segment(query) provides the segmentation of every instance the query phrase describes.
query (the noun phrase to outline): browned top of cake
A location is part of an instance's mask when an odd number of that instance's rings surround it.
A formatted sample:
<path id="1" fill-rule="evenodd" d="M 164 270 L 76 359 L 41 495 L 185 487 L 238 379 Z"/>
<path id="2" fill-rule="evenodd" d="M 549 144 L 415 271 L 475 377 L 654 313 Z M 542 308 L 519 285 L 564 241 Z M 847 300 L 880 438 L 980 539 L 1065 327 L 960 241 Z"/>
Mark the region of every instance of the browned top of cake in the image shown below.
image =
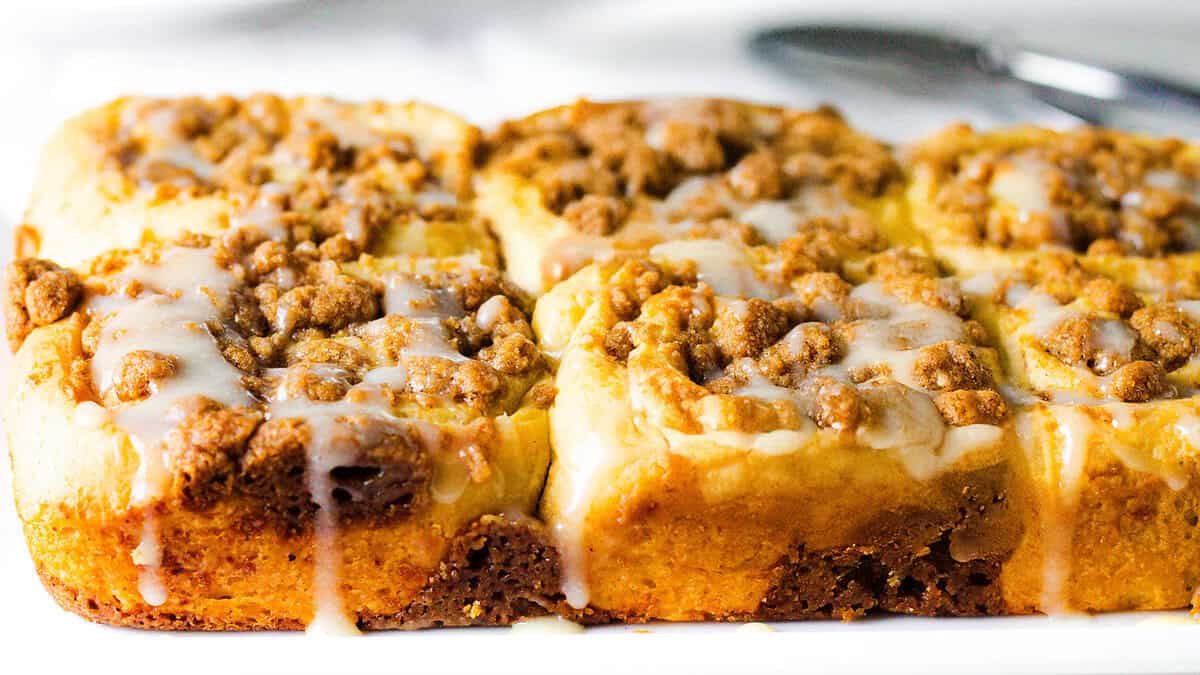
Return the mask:
<path id="1" fill-rule="evenodd" d="M 948 129 L 918 146 L 913 153 L 914 162 L 934 170 L 938 184 L 933 198 L 936 206 L 951 217 L 954 230 L 969 240 L 1015 249 L 1036 248 L 1047 243 L 1097 255 L 1157 256 L 1200 249 L 1200 154 L 1179 140 L 1146 138 L 1107 129 L 1087 128 L 1061 133 L 1035 129 L 1022 129 L 994 134 L 977 134 L 966 126 Z"/>
<path id="2" fill-rule="evenodd" d="M 1020 269 L 984 289 L 992 301 L 1025 312 L 1027 321 L 1020 330 L 1061 363 L 1080 372 L 1086 380 L 1095 383 L 1089 393 L 1127 402 L 1139 402 L 1178 394 L 1168 381 L 1167 374 L 1183 367 L 1200 354 L 1200 304 L 1193 300 L 1143 297 L 1124 284 L 1085 271 L 1072 256 L 1046 253 L 1031 257 Z"/>
<path id="3" fill-rule="evenodd" d="M 716 295 L 708 284 L 694 282 L 691 268 L 627 260 L 611 279 L 610 300 L 619 320 L 602 340 L 607 355 L 632 369 L 665 364 L 687 376 L 662 394 L 668 408 L 675 407 L 671 425 L 694 433 L 715 416 L 720 427 L 752 432 L 799 428 L 807 418 L 823 429 L 854 432 L 893 409 L 927 410 L 937 425 L 996 424 L 1007 415 L 1007 404 L 994 388 L 995 359 L 982 326 L 967 317 L 967 303 L 954 280 L 939 277 L 931 260 L 907 251 L 892 250 L 872 256 L 864 267 L 868 278 L 857 286 L 836 272 L 801 270 L 782 280 L 774 297 L 744 298 Z M 711 403 L 713 393 L 721 395 L 719 406 Z"/>
<path id="4" fill-rule="evenodd" d="M 452 220 L 466 217 L 457 200 L 469 196 L 468 164 L 478 132 L 463 124 L 464 136 L 458 144 L 424 137 L 418 123 L 409 131 L 390 121 L 390 106 L 381 102 L 350 104 L 320 98 L 284 99 L 268 93 L 239 98 L 124 99 L 117 115 L 110 116 L 105 127 L 92 129 L 107 162 L 158 199 L 224 193 L 237 203 L 234 227 L 256 226 L 279 240 L 289 235 L 295 239 L 344 237 L 343 247 L 365 251 L 373 234 L 385 226 L 414 220 Z"/>
<path id="5" fill-rule="evenodd" d="M 502 125 L 488 140 L 489 165 L 530 179 L 540 187 L 546 208 L 566 219 L 578 232 L 595 235 L 612 235 L 628 221 L 663 220 L 685 222 L 703 230 L 690 236 L 733 236 L 754 242 L 772 238 L 769 224 L 754 235 L 756 214 L 745 217 L 744 209 L 757 202 L 810 201 L 803 205 L 825 216 L 840 215 L 849 209 L 845 202 L 881 195 L 900 174 L 886 146 L 852 130 L 832 108 L 799 111 L 718 100 L 687 99 L 616 103 L 582 102 Z M 667 203 L 651 207 L 647 202 L 662 199 Z"/>

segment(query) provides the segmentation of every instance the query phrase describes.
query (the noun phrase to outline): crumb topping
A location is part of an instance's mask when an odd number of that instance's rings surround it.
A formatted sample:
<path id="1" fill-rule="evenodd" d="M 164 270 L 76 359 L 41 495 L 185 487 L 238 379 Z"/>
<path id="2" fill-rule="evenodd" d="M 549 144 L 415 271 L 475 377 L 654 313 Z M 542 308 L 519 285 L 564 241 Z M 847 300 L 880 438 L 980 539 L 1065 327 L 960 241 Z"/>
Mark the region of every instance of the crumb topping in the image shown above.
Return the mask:
<path id="1" fill-rule="evenodd" d="M 832 108 L 804 111 L 752 106 L 724 100 L 679 99 L 621 103 L 583 103 L 501 125 L 487 143 L 489 168 L 525 178 L 539 187 L 546 208 L 562 217 L 577 234 L 550 251 L 546 274 L 550 282 L 560 280 L 591 260 L 613 254 L 613 247 L 644 250 L 655 243 L 685 238 L 728 239 L 747 244 L 777 244 L 800 232 L 809 232 L 809 241 L 798 246 L 819 263 L 861 246 L 873 251 L 883 248 L 872 222 L 859 206 L 897 184 L 900 173 L 886 146 L 852 130 Z"/>
<path id="2" fill-rule="evenodd" d="M 806 418 L 823 430 L 852 431 L 871 426 L 883 409 L 919 396 L 925 403 L 912 404 L 932 414 L 937 425 L 998 424 L 1007 414 L 1007 405 L 995 389 L 996 358 L 981 326 L 967 318 L 967 304 L 954 281 L 921 273 L 933 268 L 912 252 L 888 251 L 866 266 L 872 276 L 858 285 L 833 272 L 803 272 L 785 280 L 778 293 L 761 298 L 718 294 L 707 282 L 672 277 L 673 263 L 626 262 L 610 282 L 620 303 L 619 320 L 604 336 L 602 346 L 608 356 L 632 369 L 662 362 L 687 377 L 689 383 L 661 392 L 698 418 L 718 413 L 721 425 L 747 431 L 794 428 Z M 702 401 L 715 395 L 723 399 L 719 413 Z M 638 292 L 632 288 L 634 278 L 656 282 Z M 683 420 L 681 426 L 693 428 L 699 422 Z"/>
<path id="3" fill-rule="evenodd" d="M 138 102 L 129 106 L 106 150 L 111 161 L 156 198 L 227 192 L 241 207 L 229 230 L 219 237 L 187 235 L 176 244 L 103 254 L 78 273 L 39 259 L 17 260 L 8 269 L 5 316 L 14 349 L 32 330 L 77 312 L 84 325 L 85 385 L 143 450 L 161 448 L 160 464 L 146 469 L 146 494 L 178 496 L 187 507 L 202 511 L 229 494 L 255 497 L 292 524 L 333 503 L 342 518 L 397 517 L 454 494 L 433 480 L 449 461 L 468 483 L 488 480 L 495 418 L 529 402 L 547 408 L 556 396 L 529 322 L 530 301 L 501 274 L 475 257 L 375 259 L 366 254 L 375 233 L 391 223 L 470 218 L 457 202 L 469 189 L 438 157 L 422 156 L 419 140 L 375 126 L 328 100 L 300 108 L 273 96 Z M 668 401 L 665 425 L 690 432 L 715 429 L 754 433 L 805 428 L 862 434 L 880 447 L 940 446 L 946 429 L 1002 424 L 1010 410 L 998 387 L 999 362 L 986 329 L 971 318 L 970 294 L 981 294 L 1025 316 L 1020 334 L 1076 374 L 1095 397 L 1137 403 L 1181 395 L 1170 374 L 1200 360 L 1200 300 L 1151 296 L 1084 269 L 1072 254 L 1043 251 L 1007 278 L 957 283 L 922 253 L 890 247 L 860 204 L 889 190 L 900 174 L 886 147 L 851 130 L 835 112 L 758 109 L 718 100 L 579 105 L 502 126 L 486 146 L 488 165 L 526 177 L 573 230 L 549 276 L 559 279 L 592 259 L 602 241 L 628 238 L 649 253 L 620 259 L 610 270 L 604 300 L 617 319 L 598 345 L 635 378 L 663 366 L 678 375 L 643 381 Z M 950 131 L 914 154 L 939 177 L 935 203 L 972 239 L 1019 250 L 1055 245 L 1096 255 L 1157 256 L 1200 249 L 1200 167 L 1183 144 L 1090 129 L 992 148 L 968 131 Z M 319 467 L 328 480 L 324 495 L 305 479 L 315 446 L 336 449 Z"/>
<path id="4" fill-rule="evenodd" d="M 1182 302 L 1157 304 L 1137 309 L 1129 318 L 1129 324 L 1138 334 L 1142 342 L 1157 355 L 1161 366 L 1169 372 L 1180 368 L 1200 354 L 1200 304 L 1195 301 L 1180 301 Z"/>
<path id="5" fill-rule="evenodd" d="M 214 98 L 134 99 L 127 103 L 114 127 L 100 132 L 106 160 L 130 178 L 139 189 L 162 201 L 184 195 L 194 197 L 220 192 L 234 200 L 236 208 L 232 226 L 243 232 L 256 230 L 263 238 L 291 243 L 309 241 L 320 244 L 326 256 L 346 261 L 371 248 L 380 230 L 399 224 L 454 221 L 472 217 L 458 203 L 470 193 L 461 163 L 465 163 L 472 150 L 468 143 L 454 151 L 395 130 L 384 103 L 346 104 L 326 99 L 285 99 L 264 93 L 241 99 L 225 96 Z"/>
<path id="6" fill-rule="evenodd" d="M 532 339 L 527 299 L 477 257 L 374 259 L 366 255 L 351 263 L 308 241 L 290 246 L 252 232 L 217 238 L 191 236 L 182 244 L 113 252 L 94 260 L 82 279 L 66 275 L 85 291 L 80 315 L 86 322 L 82 344 L 90 373 L 90 393 L 113 412 L 115 421 L 148 456 L 161 447 L 161 464 L 146 471 L 147 496 L 179 496 L 189 508 L 203 509 L 230 492 L 260 498 L 296 493 L 268 507 L 290 522 L 314 513 L 317 504 L 336 505 L 342 517 L 400 515 L 437 497 L 431 462 L 480 482 L 490 476 L 489 449 L 497 440 L 491 417 L 515 411 L 549 367 Z M 312 454 L 334 452 L 327 495 L 314 495 L 300 473 L 274 474 Z M 25 280 L 59 273 L 40 261 L 21 261 Z M 552 401 L 551 391 L 530 400 Z"/>
<path id="7" fill-rule="evenodd" d="M 1173 397 L 1181 393 L 1168 383 L 1167 374 L 1184 366 L 1200 354 L 1200 324 L 1196 318 L 1196 301 L 1143 297 L 1121 283 L 1086 272 L 1071 256 L 1048 253 L 1032 257 L 1019 271 L 1000 280 L 989 289 L 992 301 L 1021 313 L 1025 321 L 1019 333 L 1053 358 L 1072 369 L 1091 396 L 1140 403 L 1154 398 Z"/>
<path id="8" fill-rule="evenodd" d="M 1013 249 L 1032 249 L 1048 244 L 1061 246 L 1080 253 L 1150 257 L 1200 250 L 1200 156 L 1177 139 L 1149 139 L 1111 130 L 1088 128 L 1062 133 L 1033 130 L 1006 141 L 960 126 L 950 128 L 914 150 L 914 161 L 934 172 L 937 188 L 932 200 L 950 219 L 954 229 L 970 240 Z"/>
<path id="9" fill-rule="evenodd" d="M 78 276 L 71 270 L 63 268 L 47 260 L 27 258 L 14 261 L 7 268 L 5 278 L 6 287 L 4 311 L 6 323 L 6 332 L 11 350 L 15 352 L 34 328 L 55 322 L 70 313 L 79 300 L 82 288 Z"/>

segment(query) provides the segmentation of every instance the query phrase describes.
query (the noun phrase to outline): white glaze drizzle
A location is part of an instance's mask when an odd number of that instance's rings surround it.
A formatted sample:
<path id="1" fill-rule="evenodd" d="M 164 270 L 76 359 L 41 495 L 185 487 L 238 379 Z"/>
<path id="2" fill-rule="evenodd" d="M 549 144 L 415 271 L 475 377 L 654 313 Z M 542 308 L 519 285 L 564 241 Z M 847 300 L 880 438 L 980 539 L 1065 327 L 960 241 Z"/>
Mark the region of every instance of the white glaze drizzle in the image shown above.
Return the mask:
<path id="1" fill-rule="evenodd" d="M 1175 431 L 1193 448 L 1200 449 L 1200 415 L 1191 414 L 1180 418 L 1175 424 Z"/>
<path id="2" fill-rule="evenodd" d="M 415 196 L 416 204 L 420 206 L 455 206 L 459 203 L 457 196 L 449 192 L 436 188 L 432 188 L 419 191 Z"/>
<path id="3" fill-rule="evenodd" d="M 998 274 L 993 271 L 977 273 L 976 274 L 961 280 L 960 287 L 966 294 L 986 298 L 993 296 L 999 287 L 1001 280 Z"/>
<path id="4" fill-rule="evenodd" d="M 1071 318 L 1082 315 L 1079 309 L 1059 303 L 1058 300 L 1048 294 L 1023 284 L 1015 283 L 1010 285 L 1006 291 L 1005 301 L 1008 306 L 1024 312 L 1029 320 L 1020 330 L 1022 334 L 1027 334 L 1041 341 L 1051 334 L 1060 324 Z"/>
<path id="5" fill-rule="evenodd" d="M 561 588 L 567 604 L 576 609 L 585 609 L 590 601 L 590 591 L 587 572 L 587 554 L 584 539 L 584 526 L 590 498 L 596 488 L 595 477 L 615 463 L 614 445 L 605 442 L 598 432 L 580 430 L 581 436 L 572 444 L 572 453 L 559 453 L 556 460 L 571 486 L 569 492 L 571 496 L 569 502 L 561 507 L 561 519 L 553 525 L 555 542 L 562 555 L 562 577 Z"/>
<path id="6" fill-rule="evenodd" d="M 177 110 L 169 106 L 163 106 L 145 113 L 141 120 L 151 135 L 147 150 L 135 160 L 137 164 L 144 165 L 161 162 L 189 171 L 199 179 L 205 181 L 211 180 L 217 169 L 216 165 L 202 158 L 195 150 L 191 143 L 178 132 L 177 127 L 179 115 Z M 127 135 L 135 123 L 137 115 L 141 112 L 143 106 L 132 106 L 124 111 L 123 130 Z"/>
<path id="7" fill-rule="evenodd" d="M 385 313 L 414 318 L 446 318 L 461 314 L 461 309 L 451 294 L 445 291 L 436 291 L 431 289 L 414 276 L 397 273 L 390 273 L 382 277 L 385 285 L 384 304 Z"/>
<path id="8" fill-rule="evenodd" d="M 1076 317 L 1086 317 L 1092 326 L 1090 347 L 1095 350 L 1093 366 L 1103 371 L 1115 370 L 1117 364 L 1131 361 L 1138 335 L 1124 321 L 1092 316 L 1074 303 L 1064 305 L 1052 296 L 1022 283 L 1012 283 L 1006 290 L 1005 304 L 1025 314 L 1026 322 L 1016 330 L 1019 336 L 1027 336 L 1043 348 L 1047 339 L 1063 322 Z M 1078 379 L 1089 388 L 1088 394 L 1082 396 L 1070 391 L 1048 391 L 1053 400 L 1066 403 L 1102 403 L 1101 397 L 1109 395 L 1113 375 L 1100 376 L 1084 364 L 1070 365 Z"/>
<path id="9" fill-rule="evenodd" d="M 384 310 L 387 314 L 402 317 L 412 325 L 408 344 L 400 352 L 401 363 L 372 367 L 340 402 L 323 402 L 289 397 L 288 379 L 307 372 L 340 379 L 349 375 L 342 369 L 324 364 L 299 364 L 267 373 L 281 381 L 268 405 L 268 418 L 303 418 L 310 430 L 306 475 L 309 489 L 318 508 L 314 534 L 314 616 L 308 632 L 329 635 L 351 635 L 359 633 L 341 598 L 340 572 L 342 563 L 338 541 L 337 506 L 331 495 L 330 471 L 353 463 L 362 430 L 356 430 L 338 421 L 354 414 L 387 425 L 403 424 L 411 431 L 418 434 L 433 459 L 435 470 L 429 493 L 437 503 L 452 503 L 459 499 L 472 480 L 459 455 L 455 435 L 444 432 L 436 425 L 393 415 L 383 388 L 403 389 L 409 376 L 402 360 L 408 357 L 433 357 L 456 361 L 468 360 L 450 342 L 442 320 L 466 314 L 450 292 L 430 288 L 412 275 L 393 273 L 385 276 Z M 377 337 L 389 325 L 386 317 L 364 324 L 360 333 L 365 338 Z M 465 268 L 472 266 L 470 259 L 462 261 Z M 492 480 L 501 481 L 502 475 L 494 473 Z"/>
<path id="10" fill-rule="evenodd" d="M 1045 505 L 1043 520 L 1043 584 L 1040 604 L 1043 612 L 1051 615 L 1067 613 L 1070 609 L 1067 585 L 1070 575 L 1074 527 L 1074 516 L 1077 505 L 1079 490 L 1087 460 L 1087 450 L 1093 431 L 1093 421 L 1080 409 L 1073 407 L 1054 408 L 1060 449 L 1056 462 L 1051 465 L 1055 469 L 1049 503 Z"/>
<path id="11" fill-rule="evenodd" d="M 551 635 L 575 635 L 584 633 L 584 627 L 560 616 L 542 616 L 544 617 L 526 618 L 522 619 L 512 624 L 511 629 L 514 633 L 526 634 L 534 636 Z"/>
<path id="12" fill-rule="evenodd" d="M 1057 424 L 1056 433 L 1059 441 L 1050 499 L 1042 519 L 1044 557 L 1042 607 L 1047 614 L 1060 614 L 1070 611 L 1069 594 L 1066 586 L 1070 578 L 1075 517 L 1089 455 L 1089 447 L 1096 435 L 1103 427 L 1101 420 L 1107 416 L 1113 429 L 1126 434 L 1135 433 L 1140 424 L 1138 412 L 1146 409 L 1144 404 L 1107 402 L 1090 405 L 1056 405 L 1043 409 L 1053 414 Z M 1111 436 L 1105 436 L 1103 447 L 1127 468 L 1157 477 L 1172 490 L 1179 491 L 1188 485 L 1188 476 L 1179 466 L 1154 456 L 1154 449 L 1132 445 Z M 1185 415 L 1176 422 L 1172 431 L 1193 448 L 1200 448 L 1200 423 L 1195 415 Z"/>
<path id="13" fill-rule="evenodd" d="M 92 401 L 82 401 L 77 404 L 74 411 L 74 420 L 77 425 L 85 429 L 96 429 L 112 421 L 112 416 L 108 409 Z"/>
<path id="14" fill-rule="evenodd" d="M 835 218 L 851 214 L 857 211 L 834 188 L 822 186 L 807 186 L 788 200 L 761 200 L 744 207 L 739 202 L 733 210 L 738 220 L 754 226 L 757 231 L 768 243 L 776 245 L 798 233 L 800 225 L 805 221 L 817 217 Z"/>
<path id="15" fill-rule="evenodd" d="M 1172 303 L 1177 307 L 1194 319 L 1200 322 L 1200 300 L 1179 300 Z"/>
<path id="16" fill-rule="evenodd" d="M 162 554 L 156 523 L 149 505 L 162 495 L 169 474 L 162 451 L 162 442 L 187 412 L 176 405 L 177 401 L 200 395 L 228 406 L 249 405 L 252 399 L 241 383 L 242 373 L 224 360 L 206 324 L 218 320 L 217 303 L 222 303 L 236 279 L 216 264 L 210 251 L 202 249 L 174 248 L 163 250 L 157 264 L 134 263 L 116 275 L 116 283 L 124 288 L 131 283 L 142 286 L 136 299 L 125 295 L 93 296 L 87 306 L 92 312 L 106 317 L 90 368 L 96 390 L 105 394 L 113 384 L 125 356 L 140 349 L 175 356 L 177 361 L 175 374 L 153 385 L 152 393 L 143 400 L 113 406 L 112 420 L 127 433 L 140 459 L 131 494 L 132 502 L 145 508 L 142 537 L 133 557 L 140 570 L 139 588 L 148 604 L 160 604 L 167 599 L 159 574 Z"/>
<path id="17" fill-rule="evenodd" d="M 299 122 L 311 121 L 316 123 L 336 137 L 339 145 L 343 147 L 370 148 L 384 141 L 384 135 L 371 127 L 369 119 L 357 119 L 355 106 L 320 100 L 311 100 L 298 110 Z M 396 149 L 406 152 L 410 150 L 406 145 L 395 145 Z"/>
<path id="18" fill-rule="evenodd" d="M 775 298 L 782 294 L 782 289 L 759 276 L 746 248 L 726 241 L 711 239 L 693 239 L 668 242 L 654 246 L 649 252 L 650 256 L 675 262 L 692 261 L 696 266 L 697 279 L 709 285 L 717 295 L 742 297 Z"/>
<path id="19" fill-rule="evenodd" d="M 1178 491 L 1184 489 L 1188 483 L 1188 474 L 1178 466 L 1155 456 L 1153 448 L 1147 449 L 1138 444 L 1133 444 L 1112 440 L 1106 444 L 1106 448 L 1121 461 L 1123 465 L 1133 470 L 1152 475 L 1163 481 L 1171 490 Z M 1146 409 L 1144 404 L 1128 403 L 1108 403 L 1097 407 L 1110 415 L 1110 424 L 1114 430 L 1127 434 L 1136 433 L 1139 426 L 1139 412 Z M 1175 423 L 1174 428 L 1185 442 L 1190 440 L 1187 433 L 1187 422 L 1189 417 L 1185 416 Z"/>
<path id="20" fill-rule="evenodd" d="M 283 211 L 277 199 L 288 191 L 285 185 L 273 182 L 262 185 L 259 189 L 259 193 L 251 204 L 241 209 L 230 218 L 230 229 L 225 236 L 229 237 L 238 235 L 247 230 L 256 231 L 277 242 L 285 241 L 288 237 L 288 231 L 282 220 Z"/>
<path id="21" fill-rule="evenodd" d="M 314 524 L 313 617 L 307 627 L 307 633 L 329 636 L 355 635 L 359 633 L 356 623 L 347 613 L 341 592 L 341 575 L 342 559 L 338 539 L 338 529 L 336 504 L 333 499 L 329 472 L 340 466 L 352 465 L 356 458 L 358 434 L 349 426 L 339 422 L 339 418 L 352 415 L 364 415 L 375 418 L 391 418 L 384 406 L 343 401 L 333 402 L 320 402 L 303 399 L 285 399 L 269 402 L 269 419 L 298 418 L 304 420 L 310 433 L 307 451 L 306 481 L 308 489 L 317 507 Z"/>
<path id="22" fill-rule="evenodd" d="M 799 188 L 790 198 L 774 200 L 764 199 L 749 201 L 738 198 L 720 176 L 693 176 L 684 180 L 661 201 L 654 204 L 655 222 L 649 224 L 668 235 L 673 233 L 671 223 L 691 200 L 707 193 L 723 205 L 737 221 L 753 226 L 764 240 L 775 246 L 798 233 L 803 223 L 817 217 L 836 218 L 852 214 L 858 211 L 835 187 L 821 185 L 809 185 Z M 683 221 L 683 226 L 691 226 L 691 221 Z"/>
<path id="23" fill-rule="evenodd" d="M 1190 178 L 1172 170 L 1152 170 L 1143 175 L 1143 184 L 1147 187 L 1168 191 L 1189 200 L 1196 205 L 1200 205 L 1200 178 L 1192 177 Z M 1185 250 L 1194 251 L 1200 248 L 1200 220 L 1193 215 L 1189 227 L 1182 229 Z M 1122 195 L 1121 202 L 1123 210 L 1138 210 L 1145 200 L 1143 190 L 1139 189 Z"/>
<path id="24" fill-rule="evenodd" d="M 778 630 L 770 624 L 761 622 L 749 622 L 739 626 L 735 629 L 735 633 L 742 634 L 768 634 L 778 632 Z"/>
<path id="25" fill-rule="evenodd" d="M 610 238 L 594 235 L 575 233 L 563 236 L 553 241 L 549 246 L 541 261 L 541 277 L 543 281 L 554 282 L 564 279 L 588 264 L 594 262 L 601 262 L 612 258 L 616 251 Z"/>
<path id="26" fill-rule="evenodd" d="M 491 332 L 495 327 L 505 306 L 508 304 L 504 296 L 497 295 L 491 297 L 479 306 L 476 312 L 476 325 L 482 330 L 486 332 Z"/>
<path id="27" fill-rule="evenodd" d="M 1019 153 L 1011 156 L 997 168 L 989 187 L 992 198 L 1012 205 L 1018 212 L 1018 218 L 1024 222 L 1036 214 L 1049 218 L 1057 243 L 1071 243 L 1071 234 L 1068 217 L 1064 210 L 1053 204 L 1046 180 L 1047 174 L 1062 173 L 1058 167 L 1031 154 Z"/>
<path id="28" fill-rule="evenodd" d="M 470 476 L 457 452 L 457 441 L 454 435 L 441 430 L 437 425 L 394 415 L 383 390 L 377 382 L 364 380 L 362 384 L 354 386 L 343 400 L 331 402 L 314 401 L 304 398 L 288 398 L 282 387 L 268 405 L 268 419 L 296 418 L 304 420 L 310 431 L 310 442 L 307 447 L 306 483 L 310 493 L 318 508 L 314 528 L 313 618 L 308 627 L 309 633 L 331 636 L 356 635 L 359 631 L 342 598 L 341 577 L 342 559 L 338 537 L 338 511 L 330 480 L 331 472 L 338 467 L 353 465 L 365 436 L 402 424 L 409 431 L 418 435 L 423 447 L 429 451 L 435 470 L 429 493 L 437 503 L 452 503 L 461 497 L 470 482 Z M 344 417 L 357 416 L 366 419 L 367 425 L 357 429 L 344 423 Z M 311 368 L 307 364 L 286 369 Z M 503 477 L 496 473 L 492 478 L 498 481 Z"/>
<path id="29" fill-rule="evenodd" d="M 963 320 L 948 311 L 921 303 L 899 301 L 885 291 L 879 282 L 869 282 L 854 288 L 850 297 L 872 308 L 872 314 L 883 314 L 882 318 L 863 318 L 851 322 L 852 337 L 841 360 L 835 364 L 822 369 L 817 373 L 848 382 L 853 371 L 874 365 L 886 365 L 891 374 L 891 378 L 913 389 L 921 389 L 914 376 L 914 365 L 923 347 L 942 342 L 965 340 Z"/>
<path id="30" fill-rule="evenodd" d="M 948 311 L 921 303 L 900 301 L 888 293 L 879 282 L 869 282 L 853 288 L 850 299 L 865 308 L 868 317 L 852 321 L 848 326 L 852 336 L 842 357 L 838 362 L 817 370 L 812 375 L 829 377 L 858 388 L 868 398 L 880 397 L 886 404 L 873 406 L 875 413 L 871 423 L 858 429 L 857 437 L 865 446 L 892 452 L 914 478 L 924 480 L 944 470 L 967 452 L 998 442 L 1003 434 L 997 426 L 982 424 L 948 427 L 932 401 L 931 394 L 916 379 L 914 368 L 923 348 L 942 342 L 962 342 L 966 339 L 962 319 Z M 884 365 L 887 374 L 857 385 L 852 376 L 858 371 Z M 787 394 L 798 401 L 798 391 L 779 388 L 775 391 L 764 390 L 761 383 L 749 391 L 737 391 L 741 395 Z M 841 319 L 840 308 L 816 306 L 816 314 L 825 320 Z M 782 342 L 797 341 L 805 327 L 803 323 L 782 338 Z"/>

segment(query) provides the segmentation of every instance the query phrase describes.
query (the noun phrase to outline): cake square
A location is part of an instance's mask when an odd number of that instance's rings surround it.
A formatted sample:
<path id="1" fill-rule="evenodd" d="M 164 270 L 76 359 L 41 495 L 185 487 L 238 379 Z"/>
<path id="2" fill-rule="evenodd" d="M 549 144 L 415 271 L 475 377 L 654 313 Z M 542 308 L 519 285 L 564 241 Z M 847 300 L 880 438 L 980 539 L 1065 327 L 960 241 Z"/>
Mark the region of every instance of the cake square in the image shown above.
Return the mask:
<path id="1" fill-rule="evenodd" d="M 705 281 L 704 264 L 683 258 L 628 259 L 590 266 L 541 298 L 533 320 L 545 350 L 560 357 L 550 424 L 554 455 L 540 512 L 559 542 L 564 562 L 564 594 L 569 604 L 625 621 L 850 618 L 871 610 L 934 615 L 1002 614 L 1010 609 L 1001 580 L 1003 565 L 1019 543 L 1028 519 L 1025 468 L 1006 403 L 995 388 L 1002 382 L 997 355 L 978 324 L 966 317 L 966 302 L 953 279 L 939 278 L 931 261 L 907 250 L 891 250 L 865 258 L 857 280 L 851 272 L 783 272 L 796 267 L 777 251 L 760 247 L 732 252 L 719 268 L 733 267 L 763 283 L 764 294 L 724 294 Z"/>
<path id="2" fill-rule="evenodd" d="M 338 632 L 374 628 L 507 623 L 553 610 L 558 592 L 558 556 L 534 516 L 548 462 L 549 368 L 532 339 L 525 298 L 476 255 L 445 258 L 363 256 L 340 264 L 310 239 L 288 246 L 257 233 L 217 238 L 191 234 L 182 243 L 107 252 L 76 271 L 39 259 L 20 259 L 11 268 L 7 316 L 23 315 L 30 324 L 17 353 L 5 410 L 18 508 L 38 574 L 61 605 L 96 621 L 146 628 L 224 630 L 308 628 Z"/>
<path id="3" fill-rule="evenodd" d="M 965 282 L 978 316 L 998 337 L 1009 375 L 1017 388 L 1006 393 L 1018 404 L 1018 430 L 1029 455 L 1037 518 L 1024 547 L 1015 554 L 1010 573 L 1024 578 L 1025 604 L 1049 612 L 1178 608 L 1187 605 L 1200 582 L 1196 569 L 1200 554 L 1195 532 L 1200 490 L 1196 485 L 1197 458 L 1200 454 L 1200 404 L 1195 397 L 1200 351 L 1200 323 L 1195 302 L 1172 293 L 1139 292 L 1115 279 L 1088 272 L 1077 257 L 1061 252 L 1030 254 L 1017 270 L 981 274 Z"/>

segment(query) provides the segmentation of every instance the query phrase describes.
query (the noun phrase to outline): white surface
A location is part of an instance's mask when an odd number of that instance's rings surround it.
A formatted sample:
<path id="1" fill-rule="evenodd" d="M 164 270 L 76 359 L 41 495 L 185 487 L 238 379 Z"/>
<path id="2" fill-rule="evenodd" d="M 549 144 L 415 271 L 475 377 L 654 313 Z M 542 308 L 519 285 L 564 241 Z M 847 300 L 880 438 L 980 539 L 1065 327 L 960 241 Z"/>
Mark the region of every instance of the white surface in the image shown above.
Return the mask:
<path id="1" fill-rule="evenodd" d="M 102 10 L 97 3 L 55 1 L 27 7 L 0 4 L 0 89 L 6 102 L 0 132 L 0 239 L 23 210 L 37 148 L 63 117 L 121 93 L 243 93 L 260 89 L 331 94 L 352 98 L 424 98 L 486 123 L 582 95 L 609 97 L 654 94 L 722 94 L 809 105 L 828 96 L 819 82 L 796 85 L 746 61 L 740 40 L 747 30 L 769 17 L 887 20 L 957 27 L 980 35 L 1000 28 L 1040 45 L 1193 79 L 1200 52 L 1193 33 L 1200 20 L 1200 2 L 1000 0 L 987 3 L 842 1 L 734 3 L 678 0 L 632 5 L 611 2 L 566 6 L 527 0 L 510 3 L 445 0 L 435 3 L 352 2 L 337 4 L 223 0 L 177 5 L 121 0 Z M 506 629 L 451 630 L 410 634 L 391 633 L 334 642 L 295 635 L 170 635 L 97 627 L 58 610 L 37 583 L 12 510 L 8 463 L 0 467 L 0 672 L 174 673 L 305 672 L 807 672 L 1200 672 L 1200 632 L 1182 613 L 1099 617 L 938 620 L 891 618 L 849 624 L 813 623 L 780 626 L 778 633 L 748 633 L 731 626 L 606 627 L 577 635 L 515 633 Z M 979 122 L 997 121 L 985 112 L 875 99 L 840 101 L 857 124 L 899 140 L 967 115 Z"/>

